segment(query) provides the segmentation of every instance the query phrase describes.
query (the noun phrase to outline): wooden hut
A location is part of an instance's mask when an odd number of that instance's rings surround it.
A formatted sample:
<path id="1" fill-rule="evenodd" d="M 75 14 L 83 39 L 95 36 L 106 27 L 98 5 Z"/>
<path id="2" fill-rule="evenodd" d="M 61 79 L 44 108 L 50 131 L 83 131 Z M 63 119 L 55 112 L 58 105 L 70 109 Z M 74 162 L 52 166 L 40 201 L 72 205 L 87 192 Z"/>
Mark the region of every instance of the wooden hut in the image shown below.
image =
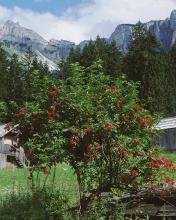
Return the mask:
<path id="1" fill-rule="evenodd" d="M 4 124 L 0 125 L 0 168 L 11 167 L 15 166 L 20 167 L 27 167 L 29 166 L 29 162 L 26 157 L 24 151 L 24 150 L 22 147 L 18 146 L 18 136 L 15 130 L 17 126 L 16 124 L 15 126 L 10 123 L 6 124 Z"/>
<path id="2" fill-rule="evenodd" d="M 160 146 L 164 147 L 170 151 L 176 151 L 176 117 L 169 117 L 171 118 L 166 118 L 161 120 L 156 127 L 157 128 L 161 130 L 161 135 L 159 141 Z"/>

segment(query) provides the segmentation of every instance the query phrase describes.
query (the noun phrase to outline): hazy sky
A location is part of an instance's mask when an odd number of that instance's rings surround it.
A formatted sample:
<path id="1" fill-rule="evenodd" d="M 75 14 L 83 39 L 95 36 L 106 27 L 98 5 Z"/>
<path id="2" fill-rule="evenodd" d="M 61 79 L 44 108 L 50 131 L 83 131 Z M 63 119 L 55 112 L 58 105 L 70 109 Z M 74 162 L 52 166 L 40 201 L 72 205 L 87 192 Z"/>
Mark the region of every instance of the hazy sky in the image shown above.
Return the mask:
<path id="1" fill-rule="evenodd" d="M 98 34 L 103 37 L 108 37 L 119 23 L 136 23 L 139 19 L 143 22 L 151 20 L 165 19 L 170 16 L 171 11 L 176 8 L 176 0 L 104 0 L 0 0 L 0 24 L 3 24 L 7 20 L 19 21 L 20 24 L 36 31 L 48 40 L 52 38 L 69 40 L 79 43 L 81 40 L 93 38 Z"/>

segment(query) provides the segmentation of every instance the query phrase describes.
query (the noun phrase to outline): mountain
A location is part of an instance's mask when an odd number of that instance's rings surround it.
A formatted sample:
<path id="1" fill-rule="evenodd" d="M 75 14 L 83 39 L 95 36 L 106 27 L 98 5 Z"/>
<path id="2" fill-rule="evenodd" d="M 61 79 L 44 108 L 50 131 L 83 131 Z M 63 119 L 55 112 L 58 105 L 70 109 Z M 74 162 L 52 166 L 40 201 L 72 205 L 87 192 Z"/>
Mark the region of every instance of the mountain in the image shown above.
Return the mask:
<path id="1" fill-rule="evenodd" d="M 176 10 L 173 10 L 171 13 L 170 18 L 164 19 L 166 20 L 151 21 L 144 24 L 145 28 L 149 31 L 153 33 L 161 43 L 163 46 L 167 51 L 172 48 L 172 47 L 176 41 Z M 135 24 L 120 24 L 122 25 L 118 25 L 115 30 L 112 34 L 109 39 L 110 42 L 114 40 L 117 44 L 119 47 L 121 51 L 126 52 L 128 51 L 128 47 L 132 36 L 132 32 L 134 25 Z"/>
<path id="2" fill-rule="evenodd" d="M 63 58 L 64 59 L 68 56 L 69 52 L 72 47 L 75 47 L 75 43 L 63 40 L 55 40 L 53 39 L 48 42 L 38 34 L 35 32 L 29 29 L 23 27 L 17 22 L 18 23 L 11 21 L 7 21 L 0 30 L 0 41 L 3 42 L 3 46 L 7 53 L 11 55 L 11 54 L 16 53 L 21 56 L 25 56 L 24 55 L 28 48 L 31 48 L 41 61 L 48 64 L 50 68 L 51 69 L 55 69 L 59 60 Z"/>
<path id="3" fill-rule="evenodd" d="M 14 22 L 9 20 L 3 26 L 0 30 L 0 41 L 3 42 L 3 46 L 9 56 L 16 52 L 19 56 L 23 57 L 29 46 L 35 53 L 41 61 L 48 64 L 51 69 L 55 69 L 59 60 L 64 59 L 68 56 L 71 49 L 72 48 L 80 47 L 82 50 L 89 41 L 86 40 L 77 45 L 73 42 L 62 40 L 51 39 L 50 41 L 45 40 L 44 38 L 32 30 L 26 28 L 21 26 L 18 22 Z M 173 10 L 169 18 L 165 19 L 166 20 L 151 21 L 144 24 L 146 29 L 154 33 L 157 38 L 161 43 L 166 50 L 170 50 L 176 41 L 176 10 Z M 122 52 L 127 53 L 129 45 L 132 35 L 134 24 L 119 24 L 111 35 L 109 39 L 105 39 L 109 42 L 115 41 Z"/>

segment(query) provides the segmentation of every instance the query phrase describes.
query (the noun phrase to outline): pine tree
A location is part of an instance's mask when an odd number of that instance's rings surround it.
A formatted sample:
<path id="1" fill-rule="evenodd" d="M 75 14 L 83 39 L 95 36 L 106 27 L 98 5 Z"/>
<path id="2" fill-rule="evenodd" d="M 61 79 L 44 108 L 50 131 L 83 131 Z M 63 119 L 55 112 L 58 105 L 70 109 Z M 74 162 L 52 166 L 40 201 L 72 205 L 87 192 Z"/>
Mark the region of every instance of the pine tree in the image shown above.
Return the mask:
<path id="1" fill-rule="evenodd" d="M 169 52 L 167 57 L 168 61 L 168 72 L 169 84 L 169 88 L 168 88 L 170 93 L 169 100 L 168 111 L 170 115 L 171 116 L 175 116 L 176 114 L 176 43 Z"/>
<path id="2" fill-rule="evenodd" d="M 95 61 L 102 60 L 103 70 L 106 74 L 110 75 L 112 78 L 116 78 L 121 72 L 121 59 L 122 55 L 117 47 L 115 42 L 113 42 L 109 44 L 106 39 L 103 39 L 98 36 L 95 41 L 90 40 L 89 43 L 86 44 L 82 50 L 78 47 L 75 49 L 71 49 L 70 53 L 66 61 L 61 61 L 59 65 L 59 70 L 58 74 L 60 74 L 63 79 L 63 75 L 67 75 L 70 71 L 69 67 L 71 63 L 79 62 L 81 66 L 88 67 L 92 65 Z"/>
<path id="3" fill-rule="evenodd" d="M 14 54 L 10 60 L 9 59 L 9 64 L 8 69 L 6 73 L 7 79 L 6 86 L 7 84 L 7 94 L 8 92 L 7 102 L 10 101 L 14 101 L 18 103 L 22 103 L 23 101 L 23 81 L 24 79 L 22 77 L 22 68 L 20 63 L 19 60 L 18 56 Z"/>
<path id="4" fill-rule="evenodd" d="M 2 45 L 0 45 L 0 100 L 3 100 L 8 99 L 7 83 L 8 82 L 7 73 L 6 75 L 8 68 L 9 62 L 7 58 L 6 54 L 2 47 Z"/>
<path id="5" fill-rule="evenodd" d="M 104 61 L 104 68 L 107 72 L 105 73 L 107 73 L 113 77 L 114 78 L 121 73 L 122 58 L 122 54 L 121 53 L 118 49 L 115 41 L 113 41 L 108 45 L 109 49 L 107 52 L 106 59 Z"/>
<path id="6" fill-rule="evenodd" d="M 24 100 L 26 101 L 30 99 L 31 99 L 31 94 L 32 94 L 30 82 L 30 77 L 33 72 L 37 70 L 39 74 L 41 79 L 45 78 L 43 77 L 45 76 L 49 76 L 50 74 L 49 68 L 47 64 L 45 63 L 43 64 L 41 60 L 39 60 L 37 56 L 31 49 L 32 48 L 28 48 L 28 50 L 27 50 L 24 58 L 23 59 L 23 77 L 22 75 L 23 81 L 23 88 L 24 88 L 23 92 L 25 97 Z"/>
<path id="7" fill-rule="evenodd" d="M 80 60 L 77 60 L 82 66 L 87 67 L 91 66 L 92 63 L 97 59 L 98 55 L 97 56 L 98 50 L 97 48 L 96 50 L 96 46 L 94 41 L 93 43 L 92 39 L 88 44 L 86 44 L 82 51 L 80 58 Z"/>
<path id="8" fill-rule="evenodd" d="M 132 38 L 131 44 L 129 48 L 129 51 L 126 56 L 124 60 L 123 66 L 123 70 L 131 80 L 140 82 L 139 89 L 139 94 L 141 99 L 145 101 L 147 107 L 152 111 L 156 111 L 161 112 L 168 115 L 168 108 L 167 110 L 169 90 L 168 92 L 169 83 L 167 69 L 167 63 L 165 53 L 161 47 L 160 44 L 152 33 L 146 31 L 143 24 L 142 25 L 139 21 L 134 28 Z"/>

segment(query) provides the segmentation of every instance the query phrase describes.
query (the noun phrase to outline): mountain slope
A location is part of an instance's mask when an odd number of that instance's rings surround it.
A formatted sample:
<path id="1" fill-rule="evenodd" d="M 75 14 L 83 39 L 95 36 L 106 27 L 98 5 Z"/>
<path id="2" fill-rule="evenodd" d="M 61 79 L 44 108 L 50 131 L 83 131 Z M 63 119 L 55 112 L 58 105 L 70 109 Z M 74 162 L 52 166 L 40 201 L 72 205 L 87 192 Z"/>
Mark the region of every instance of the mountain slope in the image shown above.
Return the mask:
<path id="1" fill-rule="evenodd" d="M 8 54 L 9 55 L 13 54 L 13 51 L 19 55 L 20 56 L 24 56 L 25 53 L 30 47 L 33 51 L 43 63 L 47 63 L 51 70 L 56 68 L 58 61 L 63 58 L 64 59 L 68 56 L 69 52 L 72 47 L 75 47 L 75 44 L 71 42 L 62 40 L 61 41 L 55 40 L 50 40 L 49 42 L 47 41 L 38 34 L 35 32 L 29 29 L 23 27 L 18 24 L 20 23 L 16 23 L 12 21 L 7 21 L 0 30 L 0 41 L 3 42 L 4 47 Z"/>

